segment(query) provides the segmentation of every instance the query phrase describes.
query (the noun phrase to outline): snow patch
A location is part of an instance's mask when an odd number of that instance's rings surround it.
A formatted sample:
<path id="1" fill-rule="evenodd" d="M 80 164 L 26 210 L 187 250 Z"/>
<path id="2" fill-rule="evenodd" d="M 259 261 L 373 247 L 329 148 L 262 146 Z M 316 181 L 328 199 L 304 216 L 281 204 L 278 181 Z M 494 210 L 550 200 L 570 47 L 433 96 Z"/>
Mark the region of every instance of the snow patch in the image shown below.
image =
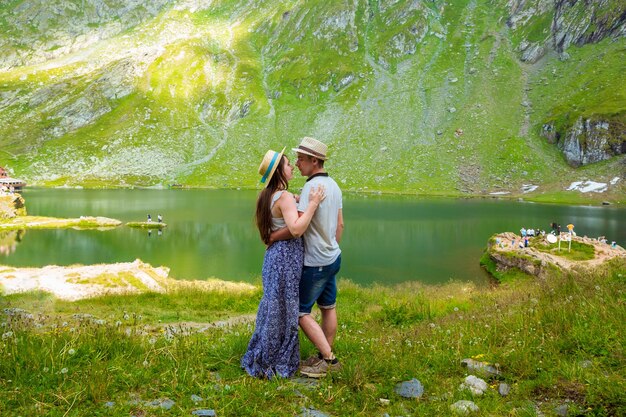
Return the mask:
<path id="1" fill-rule="evenodd" d="M 616 183 L 620 181 L 620 177 L 614 177 L 610 182 L 611 185 L 615 185 Z"/>
<path id="2" fill-rule="evenodd" d="M 537 185 L 527 184 L 523 184 L 522 187 L 522 191 L 523 193 L 527 193 L 535 191 L 538 187 Z"/>
<path id="3" fill-rule="evenodd" d="M 583 193 L 593 192 L 600 193 L 605 192 L 608 188 L 607 183 L 603 183 L 592 181 L 578 181 L 573 183 L 565 190 L 572 191 L 578 190 Z"/>

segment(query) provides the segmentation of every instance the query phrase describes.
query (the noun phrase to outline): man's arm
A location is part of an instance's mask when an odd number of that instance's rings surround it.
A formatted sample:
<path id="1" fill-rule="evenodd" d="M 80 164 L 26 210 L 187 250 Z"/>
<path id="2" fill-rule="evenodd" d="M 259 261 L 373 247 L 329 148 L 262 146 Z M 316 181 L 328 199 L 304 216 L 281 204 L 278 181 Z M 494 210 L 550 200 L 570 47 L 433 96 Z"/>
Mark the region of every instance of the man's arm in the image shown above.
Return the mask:
<path id="1" fill-rule="evenodd" d="M 344 222 L 342 213 L 342 209 L 339 209 L 338 213 L 338 217 L 336 235 L 336 239 L 337 243 L 340 243 L 344 229 Z"/>
<path id="2" fill-rule="evenodd" d="M 277 241 L 286 240 L 293 238 L 293 236 L 290 232 L 288 227 L 284 227 L 271 233 L 269 242 L 268 246 L 270 246 Z"/>

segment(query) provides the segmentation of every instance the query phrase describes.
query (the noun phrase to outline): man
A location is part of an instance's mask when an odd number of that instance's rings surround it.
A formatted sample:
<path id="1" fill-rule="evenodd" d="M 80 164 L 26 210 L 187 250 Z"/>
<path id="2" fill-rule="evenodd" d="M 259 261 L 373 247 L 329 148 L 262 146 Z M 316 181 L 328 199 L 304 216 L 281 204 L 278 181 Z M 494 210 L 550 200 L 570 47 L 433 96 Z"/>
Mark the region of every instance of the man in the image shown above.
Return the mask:
<path id="1" fill-rule="evenodd" d="M 303 362 L 300 370 L 302 374 L 316 378 L 323 377 L 330 371 L 337 371 L 341 367 L 332 350 L 337 328 L 336 299 L 337 290 L 336 277 L 341 265 L 341 252 L 339 245 L 344 228 L 342 210 L 342 194 L 340 188 L 324 169 L 324 163 L 327 159 L 327 145 L 313 138 L 304 137 L 298 147 L 293 149 L 297 154 L 296 166 L 307 180 L 302 190 L 297 210 L 302 214 L 309 204 L 308 198 L 311 187 L 323 186 L 326 191 L 326 197 L 319 206 L 303 236 L 305 249 L 303 270 L 300 285 L 300 312 L 299 324 L 305 334 L 317 348 L 320 353 Z M 311 315 L 312 306 L 316 303 L 320 309 L 322 317 L 320 325 Z M 272 240 L 279 240 L 288 236 L 281 230 L 272 234 Z"/>

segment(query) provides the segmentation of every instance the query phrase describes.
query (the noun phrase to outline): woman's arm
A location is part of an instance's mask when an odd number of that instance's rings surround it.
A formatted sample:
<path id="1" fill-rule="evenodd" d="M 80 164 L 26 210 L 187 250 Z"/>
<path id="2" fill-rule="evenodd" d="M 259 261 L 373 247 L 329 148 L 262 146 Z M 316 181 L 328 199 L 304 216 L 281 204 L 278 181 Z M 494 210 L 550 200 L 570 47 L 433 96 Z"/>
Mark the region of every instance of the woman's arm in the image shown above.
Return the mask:
<path id="1" fill-rule="evenodd" d="M 320 185 L 318 188 L 312 188 L 309 194 L 309 203 L 306 209 L 303 213 L 299 214 L 298 210 L 292 195 L 288 193 L 283 193 L 277 202 L 279 206 L 288 229 L 293 237 L 299 237 L 306 231 L 315 212 L 321 202 L 325 197 L 325 191 L 324 187 Z"/>

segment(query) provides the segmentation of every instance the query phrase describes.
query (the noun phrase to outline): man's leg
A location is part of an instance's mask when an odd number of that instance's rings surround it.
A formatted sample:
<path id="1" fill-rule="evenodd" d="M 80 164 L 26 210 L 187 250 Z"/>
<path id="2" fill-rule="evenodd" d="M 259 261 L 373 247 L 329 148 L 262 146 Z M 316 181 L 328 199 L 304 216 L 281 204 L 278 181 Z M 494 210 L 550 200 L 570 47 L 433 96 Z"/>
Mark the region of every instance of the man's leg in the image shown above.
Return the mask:
<path id="1" fill-rule="evenodd" d="M 332 348 L 337 330 L 337 318 L 336 307 L 331 309 L 321 309 L 322 316 L 321 327 L 326 340 L 332 351 Z"/>
<path id="2" fill-rule="evenodd" d="M 328 341 L 322 328 L 310 314 L 307 314 L 300 317 L 299 324 L 307 337 L 317 348 L 324 358 L 329 359 L 333 357 L 332 349 Z"/>

